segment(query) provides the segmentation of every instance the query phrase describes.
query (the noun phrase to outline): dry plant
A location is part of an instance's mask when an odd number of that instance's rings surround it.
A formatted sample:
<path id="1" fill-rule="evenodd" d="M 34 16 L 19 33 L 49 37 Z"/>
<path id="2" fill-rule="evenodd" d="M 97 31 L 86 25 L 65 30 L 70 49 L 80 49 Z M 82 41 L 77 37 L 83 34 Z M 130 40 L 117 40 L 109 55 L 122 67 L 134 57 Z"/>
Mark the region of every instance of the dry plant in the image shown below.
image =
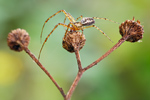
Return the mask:
<path id="1" fill-rule="evenodd" d="M 55 80 L 42 64 L 39 61 L 34 55 L 35 54 L 32 54 L 28 48 L 29 41 L 30 39 L 29 35 L 24 29 L 20 29 L 12 30 L 8 35 L 7 41 L 9 48 L 16 51 L 20 51 L 24 50 L 37 64 L 46 74 L 52 81 L 58 89 L 62 95 L 64 99 L 65 100 L 71 100 L 71 97 L 76 87 L 84 72 L 91 68 L 102 60 L 115 50 L 123 43 L 126 41 L 133 42 L 131 43 L 136 42 L 143 38 L 143 32 L 144 34 L 143 26 L 140 25 L 140 20 L 134 21 L 134 16 L 132 20 L 127 20 L 120 25 L 119 28 L 120 33 L 122 37 L 114 46 L 103 55 L 92 63 L 86 67 L 82 67 L 81 61 L 80 58 L 79 50 L 83 48 L 84 45 L 86 40 L 84 35 L 81 32 L 77 31 L 65 31 L 67 32 L 64 37 L 63 40 L 63 48 L 70 52 L 75 52 L 76 57 L 78 66 L 78 71 L 77 75 L 72 84 L 70 88 L 67 93 L 68 94 L 64 93 L 63 88 L 60 87 Z"/>

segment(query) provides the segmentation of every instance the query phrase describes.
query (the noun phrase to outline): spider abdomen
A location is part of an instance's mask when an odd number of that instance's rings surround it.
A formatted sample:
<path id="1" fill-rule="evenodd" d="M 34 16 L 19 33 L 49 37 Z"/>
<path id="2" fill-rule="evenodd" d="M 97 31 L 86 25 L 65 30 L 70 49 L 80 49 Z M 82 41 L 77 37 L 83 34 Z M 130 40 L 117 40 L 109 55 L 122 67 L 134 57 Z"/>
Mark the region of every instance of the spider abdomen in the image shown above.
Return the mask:
<path id="1" fill-rule="evenodd" d="M 85 17 L 81 19 L 81 24 L 84 26 L 89 26 L 94 24 L 95 22 L 96 21 L 92 18 L 90 17 Z"/>

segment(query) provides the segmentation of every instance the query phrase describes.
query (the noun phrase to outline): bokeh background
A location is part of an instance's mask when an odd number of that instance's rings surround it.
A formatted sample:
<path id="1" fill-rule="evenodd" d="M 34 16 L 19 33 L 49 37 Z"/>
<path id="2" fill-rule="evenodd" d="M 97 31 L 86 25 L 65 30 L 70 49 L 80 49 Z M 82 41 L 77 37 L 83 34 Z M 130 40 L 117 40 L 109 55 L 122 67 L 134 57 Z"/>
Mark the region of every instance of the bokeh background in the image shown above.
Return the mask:
<path id="1" fill-rule="evenodd" d="M 134 43 L 124 42 L 121 46 L 105 59 L 91 69 L 84 73 L 72 97 L 72 100 L 150 100 L 150 48 L 149 44 L 150 36 L 150 30 L 149 26 L 150 20 L 150 0 L 0 0 L 0 100 L 64 100 L 60 93 L 51 81 L 45 74 L 32 60 L 25 52 L 17 52 L 11 51 L 7 45 L 7 36 L 10 31 L 14 29 L 19 28 L 26 29 L 29 34 L 31 38 L 29 48 L 34 55 L 37 57 L 41 46 L 40 39 L 40 34 L 44 21 L 50 16 L 55 13 L 59 10 L 64 9 L 76 18 L 82 15 L 85 17 L 104 17 L 116 21 L 120 23 L 128 19 L 132 19 L 134 15 L 136 20 L 140 20 L 144 28 L 145 33 L 141 43 Z M 54 32 L 46 43 L 42 52 L 40 61 L 47 69 L 52 75 L 58 83 L 64 89 L 65 93 L 68 91 L 77 73 L 78 68 L 74 53 L 70 53 L 62 48 L 62 39 L 64 35 L 65 31 L 64 27 L 59 26 Z M 111 43 L 104 35 L 94 28 L 90 28 L 83 31 L 86 37 L 86 43 L 83 49 L 80 51 L 82 64 L 84 68 L 85 67 L 98 58 L 113 46 L 121 37 L 119 33 L 119 25 L 108 21 L 102 20 L 96 20 L 95 24 L 109 36 L 115 43 Z M 61 13 L 51 19 L 46 25 L 44 29 L 43 38 L 43 42 L 45 38 L 57 23 L 63 22 L 65 15 Z M 66 23 L 70 22 L 67 19 Z"/>

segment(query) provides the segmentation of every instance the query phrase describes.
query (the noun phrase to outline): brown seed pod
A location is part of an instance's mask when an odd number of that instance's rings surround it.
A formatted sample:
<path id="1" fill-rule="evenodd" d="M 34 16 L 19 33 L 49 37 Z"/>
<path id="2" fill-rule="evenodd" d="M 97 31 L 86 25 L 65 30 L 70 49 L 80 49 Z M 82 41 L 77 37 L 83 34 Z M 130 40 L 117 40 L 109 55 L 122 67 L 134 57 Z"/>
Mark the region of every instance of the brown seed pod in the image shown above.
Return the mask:
<path id="1" fill-rule="evenodd" d="M 83 34 L 80 32 L 67 32 L 65 36 L 63 38 L 63 43 L 62 41 L 63 48 L 72 53 L 73 52 L 75 52 L 75 49 L 79 48 L 79 50 L 82 49 L 85 44 L 86 39 L 85 38 L 84 34 Z"/>
<path id="2" fill-rule="evenodd" d="M 29 35 L 26 31 L 26 30 L 18 28 L 19 29 L 13 30 L 8 34 L 7 41 L 7 43 L 10 48 L 11 49 L 15 51 L 22 51 L 23 49 L 22 45 L 23 46 L 28 46 L 30 39 Z"/>
<path id="3" fill-rule="evenodd" d="M 136 23 L 134 20 L 134 18 L 133 16 L 133 20 L 126 20 L 125 22 L 121 23 L 121 25 L 119 27 L 120 34 L 123 36 L 128 35 L 130 35 L 128 39 L 126 40 L 132 42 L 136 42 L 143 38 L 143 34 L 144 32 L 143 27 L 144 26 L 140 25 L 140 21 L 138 19 Z"/>

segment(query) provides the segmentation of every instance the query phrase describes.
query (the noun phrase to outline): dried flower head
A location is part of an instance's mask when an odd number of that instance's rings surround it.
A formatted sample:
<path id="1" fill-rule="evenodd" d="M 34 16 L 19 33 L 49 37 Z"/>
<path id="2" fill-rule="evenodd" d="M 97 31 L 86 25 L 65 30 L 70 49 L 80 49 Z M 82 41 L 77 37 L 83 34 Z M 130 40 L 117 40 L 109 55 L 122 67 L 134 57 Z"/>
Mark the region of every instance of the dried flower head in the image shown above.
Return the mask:
<path id="1" fill-rule="evenodd" d="M 62 41 L 63 48 L 72 53 L 73 51 L 74 53 L 76 48 L 77 49 L 78 47 L 79 50 L 82 49 L 85 44 L 86 39 L 85 38 L 84 34 L 83 34 L 80 32 L 67 32 L 67 33 L 63 38 L 63 43 Z"/>
<path id="2" fill-rule="evenodd" d="M 119 27 L 120 34 L 123 36 L 130 35 L 128 39 L 125 41 L 136 42 L 143 38 L 143 32 L 144 34 L 143 26 L 140 25 L 140 21 L 138 19 L 136 23 L 134 20 L 134 16 L 132 20 L 126 20 L 125 22 L 121 23 L 121 25 Z"/>
<path id="3" fill-rule="evenodd" d="M 22 45 L 23 46 L 28 46 L 30 39 L 29 35 L 26 31 L 26 30 L 18 28 L 19 29 L 13 30 L 8 34 L 7 41 L 7 43 L 10 48 L 11 49 L 17 51 L 22 51 L 23 49 Z"/>

